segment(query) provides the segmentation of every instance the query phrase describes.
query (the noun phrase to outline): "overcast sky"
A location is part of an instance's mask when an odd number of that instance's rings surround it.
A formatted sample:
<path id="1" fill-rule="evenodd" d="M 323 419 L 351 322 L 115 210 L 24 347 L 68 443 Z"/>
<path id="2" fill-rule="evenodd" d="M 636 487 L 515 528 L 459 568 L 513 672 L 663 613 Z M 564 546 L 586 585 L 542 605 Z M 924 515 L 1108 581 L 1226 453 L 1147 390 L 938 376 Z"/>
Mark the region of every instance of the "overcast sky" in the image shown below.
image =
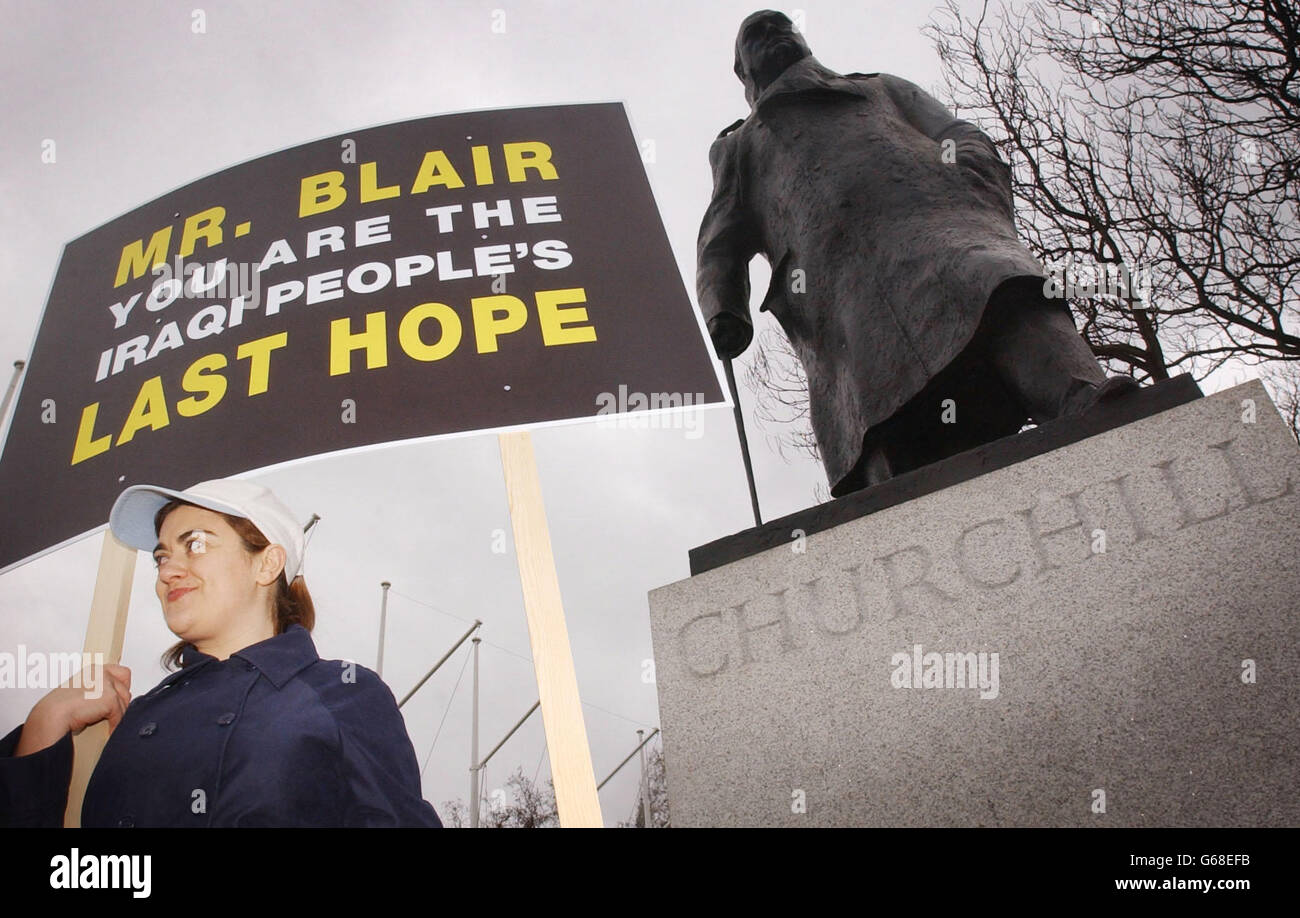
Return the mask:
<path id="1" fill-rule="evenodd" d="M 706 151 L 717 132 L 748 111 L 731 63 L 736 29 L 755 4 L 747 2 L 449 2 L 445 0 L 288 2 L 36 2 L 0 2 L 0 210 L 4 239 L 0 249 L 0 374 L 6 384 L 12 360 L 27 358 L 63 244 L 165 192 L 240 162 L 307 141 L 379 124 L 457 111 L 613 100 L 625 102 L 638 140 L 654 142 L 647 172 L 686 287 L 694 297 L 695 237 L 711 192 Z M 252 477 L 268 485 L 303 518 L 321 514 L 306 555 L 305 575 L 319 610 L 314 638 L 321 655 L 375 665 L 382 580 L 392 581 L 384 678 L 399 698 L 476 618 L 483 619 L 481 738 L 488 750 L 537 698 L 514 553 L 492 553 L 493 531 L 510 528 L 496 436 L 481 434 L 324 458 Z M 699 429 L 609 430 L 587 423 L 539 429 L 533 435 L 596 776 L 599 782 L 636 744 L 636 729 L 658 726 L 656 687 L 644 678 L 652 655 L 646 592 L 688 576 L 687 550 L 752 524 L 731 411 L 721 406 L 703 413 Z M 819 60 L 836 71 L 894 72 L 940 95 L 938 58 L 920 31 L 934 3 L 856 0 L 789 7 Z M 101 539 L 98 534 L 0 576 L 0 651 L 80 651 Z M 468 797 L 470 685 L 467 643 L 404 709 L 429 801 L 444 814 L 446 801 Z M 767 520 L 810 505 L 826 477 L 811 459 L 782 459 L 751 415 L 747 420 L 760 499 Z M 158 657 L 174 640 L 161 621 L 149 559 L 139 559 L 123 656 L 139 695 L 164 676 Z M 541 718 L 536 714 L 487 767 L 485 792 L 501 787 L 513 769 L 548 778 Z M 629 818 L 637 801 L 634 763 L 600 793 L 606 824 Z M 21 722 L 42 690 L 0 691 L 0 735 Z M 41 162 L 45 140 L 56 141 L 57 162 Z M 193 32 L 193 10 L 203 9 L 206 32 Z M 756 261 L 756 291 L 767 286 Z"/>

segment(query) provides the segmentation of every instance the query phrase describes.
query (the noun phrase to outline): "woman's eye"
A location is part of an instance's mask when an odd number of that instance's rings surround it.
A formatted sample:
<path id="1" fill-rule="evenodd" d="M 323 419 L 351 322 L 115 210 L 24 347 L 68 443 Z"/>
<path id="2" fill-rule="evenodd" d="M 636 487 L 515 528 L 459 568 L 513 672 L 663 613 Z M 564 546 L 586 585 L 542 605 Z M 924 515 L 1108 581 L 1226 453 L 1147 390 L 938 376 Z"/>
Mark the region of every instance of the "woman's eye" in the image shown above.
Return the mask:
<path id="1" fill-rule="evenodd" d="M 206 541 L 202 535 L 195 535 L 187 541 L 187 547 L 191 554 L 201 554 L 206 552 Z"/>

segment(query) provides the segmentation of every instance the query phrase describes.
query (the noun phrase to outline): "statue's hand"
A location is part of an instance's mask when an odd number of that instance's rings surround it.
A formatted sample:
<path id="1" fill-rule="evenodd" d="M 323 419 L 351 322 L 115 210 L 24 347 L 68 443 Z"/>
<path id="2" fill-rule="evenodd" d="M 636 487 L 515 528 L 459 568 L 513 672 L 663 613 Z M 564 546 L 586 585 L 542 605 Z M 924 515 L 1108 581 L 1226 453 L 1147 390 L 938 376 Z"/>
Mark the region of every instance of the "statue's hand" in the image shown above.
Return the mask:
<path id="1" fill-rule="evenodd" d="M 729 313 L 720 313 L 709 320 L 708 327 L 715 351 L 720 359 L 732 359 L 744 351 L 748 346 L 752 337 L 752 328 L 749 323 Z"/>

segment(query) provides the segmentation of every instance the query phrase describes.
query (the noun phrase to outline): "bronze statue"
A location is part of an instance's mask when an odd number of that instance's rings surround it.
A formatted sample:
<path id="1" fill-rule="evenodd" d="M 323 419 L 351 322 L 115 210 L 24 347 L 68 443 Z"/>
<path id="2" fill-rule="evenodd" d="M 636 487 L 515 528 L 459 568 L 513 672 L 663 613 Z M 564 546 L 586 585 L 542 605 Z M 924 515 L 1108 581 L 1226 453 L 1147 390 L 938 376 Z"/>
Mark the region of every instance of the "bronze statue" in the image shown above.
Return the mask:
<path id="1" fill-rule="evenodd" d="M 1131 377 L 1108 378 L 1075 328 L 1064 300 L 1045 297 L 1043 267 L 1016 238 L 1009 172 L 989 138 L 909 81 L 884 73 L 840 75 L 819 64 L 786 15 L 764 10 L 745 18 L 737 38 L 735 66 L 752 113 L 722 132 L 709 150 L 715 189 L 699 233 L 697 279 L 700 305 L 718 356 L 730 360 L 748 347 L 753 333 L 749 310 L 749 259 L 762 252 L 772 267 L 772 279 L 760 309 L 771 311 L 786 333 L 807 374 L 812 425 L 834 497 L 1018 431 L 1027 422 L 1080 415 L 1098 401 L 1137 387 Z"/>

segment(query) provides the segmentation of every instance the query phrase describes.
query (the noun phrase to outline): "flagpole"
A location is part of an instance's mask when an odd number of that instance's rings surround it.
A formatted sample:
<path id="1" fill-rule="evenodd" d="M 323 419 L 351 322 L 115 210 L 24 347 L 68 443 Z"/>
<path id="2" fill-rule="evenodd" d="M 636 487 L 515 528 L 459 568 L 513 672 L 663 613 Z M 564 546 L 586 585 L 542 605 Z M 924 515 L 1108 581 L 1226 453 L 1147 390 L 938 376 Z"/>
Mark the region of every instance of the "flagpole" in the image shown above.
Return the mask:
<path id="1" fill-rule="evenodd" d="M 16 360 L 13 365 L 13 372 L 2 402 L 0 400 L 0 428 L 2 428 L 15 392 L 25 364 L 23 360 Z M 0 441 L 0 452 L 2 452 L 4 443 Z"/>
<path id="2" fill-rule="evenodd" d="M 376 672 L 382 680 L 382 673 L 385 643 L 386 610 L 387 604 L 388 592 L 391 584 L 388 580 L 381 583 L 382 592 L 381 607 L 381 618 L 379 632 L 378 654 L 376 668 Z"/>

